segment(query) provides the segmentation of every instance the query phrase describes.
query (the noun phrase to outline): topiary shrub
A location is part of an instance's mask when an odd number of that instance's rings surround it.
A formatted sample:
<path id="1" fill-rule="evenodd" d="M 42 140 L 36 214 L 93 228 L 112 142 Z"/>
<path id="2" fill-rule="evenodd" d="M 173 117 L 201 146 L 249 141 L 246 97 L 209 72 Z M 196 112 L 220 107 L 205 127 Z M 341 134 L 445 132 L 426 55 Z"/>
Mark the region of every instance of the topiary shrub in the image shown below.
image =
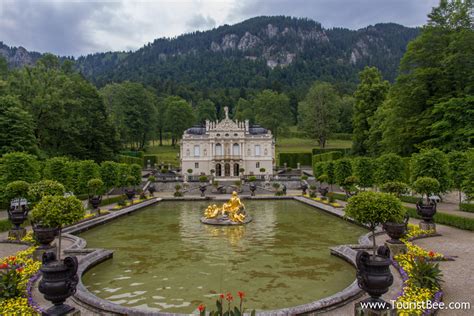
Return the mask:
<path id="1" fill-rule="evenodd" d="M 28 197 L 28 194 L 30 185 L 26 181 L 18 180 L 19 181 L 14 181 L 9 183 L 6 187 L 4 192 L 4 196 L 6 200 L 8 202 L 16 198 L 24 198 Z"/>
<path id="2" fill-rule="evenodd" d="M 400 197 L 400 195 L 405 194 L 407 193 L 409 188 L 408 185 L 403 182 L 397 181 L 389 181 L 391 182 L 387 182 L 382 185 L 381 185 L 380 189 L 382 192 L 394 194 L 395 196 Z"/>
<path id="3" fill-rule="evenodd" d="M 44 196 L 63 196 L 65 192 L 65 187 L 60 183 L 56 181 L 52 180 L 43 180 L 30 185 L 28 195 L 33 202 L 37 202 L 41 200 Z"/>
<path id="4" fill-rule="evenodd" d="M 209 181 L 207 176 L 200 176 L 199 179 L 200 182 L 203 183 Z"/>
<path id="5" fill-rule="evenodd" d="M 430 194 L 434 193 L 438 193 L 440 189 L 440 185 L 439 181 L 433 178 L 429 177 L 420 177 L 413 183 L 412 188 L 418 193 L 426 196 L 426 201 L 428 205 L 430 202 L 429 198 Z"/>
<path id="6" fill-rule="evenodd" d="M 265 168 L 261 168 L 258 170 L 262 173 L 263 173 L 267 170 Z"/>
<path id="7" fill-rule="evenodd" d="M 405 209 L 402 204 L 401 201 L 391 194 L 366 191 L 368 192 L 362 192 L 348 199 L 348 203 L 345 209 L 345 216 L 353 218 L 355 220 L 368 226 L 372 232 L 373 247 L 373 255 L 376 256 L 376 250 L 375 229 L 377 225 L 390 221 L 397 222 L 401 222 L 405 214 Z"/>

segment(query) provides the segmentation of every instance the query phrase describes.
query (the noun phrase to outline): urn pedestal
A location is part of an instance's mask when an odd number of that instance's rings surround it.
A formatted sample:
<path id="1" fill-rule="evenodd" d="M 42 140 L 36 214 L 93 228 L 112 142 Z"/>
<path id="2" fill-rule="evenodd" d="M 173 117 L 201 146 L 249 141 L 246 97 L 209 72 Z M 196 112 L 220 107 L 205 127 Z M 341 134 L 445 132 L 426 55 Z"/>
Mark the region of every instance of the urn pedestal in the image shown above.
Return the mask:
<path id="1" fill-rule="evenodd" d="M 420 229 L 426 230 L 430 230 L 434 233 L 436 233 L 436 226 L 433 218 L 436 213 L 436 204 L 432 202 L 429 204 L 424 204 L 420 200 L 416 205 L 417 213 L 421 216 L 423 220 L 421 221 L 419 225 Z"/>
<path id="2" fill-rule="evenodd" d="M 15 226 L 9 230 L 8 238 L 12 238 L 19 241 L 26 235 L 26 230 L 21 226 L 28 216 L 29 209 L 26 204 L 22 206 L 15 207 L 11 207 L 7 210 L 9 221 Z"/>
<path id="3" fill-rule="evenodd" d="M 42 265 L 40 269 L 42 276 L 38 289 L 43 294 L 45 299 L 53 303 L 54 305 L 45 311 L 42 315 L 69 315 L 74 314 L 75 308 L 63 303 L 76 292 L 76 288 L 78 281 L 77 271 L 78 265 L 78 261 L 76 257 L 67 257 L 63 260 L 56 260 L 56 254 L 48 252 L 44 254 L 42 261 Z"/>

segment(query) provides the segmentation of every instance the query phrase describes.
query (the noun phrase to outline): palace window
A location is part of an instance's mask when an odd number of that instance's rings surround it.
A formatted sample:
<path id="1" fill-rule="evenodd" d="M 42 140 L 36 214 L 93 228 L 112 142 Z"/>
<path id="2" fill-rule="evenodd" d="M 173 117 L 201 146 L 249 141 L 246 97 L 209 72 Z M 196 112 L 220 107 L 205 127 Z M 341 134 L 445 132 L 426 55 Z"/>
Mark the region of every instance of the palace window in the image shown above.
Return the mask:
<path id="1" fill-rule="evenodd" d="M 195 169 L 198 169 L 199 167 L 199 163 L 195 163 Z"/>
<path id="2" fill-rule="evenodd" d="M 260 156 L 261 154 L 261 152 L 260 145 L 255 145 L 255 156 Z"/>
<path id="3" fill-rule="evenodd" d="M 190 155 L 190 151 L 188 148 L 186 151 L 186 156 L 189 157 Z"/>
<path id="4" fill-rule="evenodd" d="M 195 145 L 194 148 L 194 155 L 195 157 L 199 157 L 200 155 L 200 147 L 199 145 Z"/>
<path id="5" fill-rule="evenodd" d="M 233 152 L 232 154 L 237 156 L 240 155 L 240 148 L 239 144 L 235 143 L 234 145 L 233 143 Z"/>
<path id="6" fill-rule="evenodd" d="M 256 162 L 256 168 L 260 168 L 260 162 Z"/>
<path id="7" fill-rule="evenodd" d="M 222 145 L 220 144 L 216 144 L 215 147 L 215 155 L 220 156 L 222 155 Z"/>

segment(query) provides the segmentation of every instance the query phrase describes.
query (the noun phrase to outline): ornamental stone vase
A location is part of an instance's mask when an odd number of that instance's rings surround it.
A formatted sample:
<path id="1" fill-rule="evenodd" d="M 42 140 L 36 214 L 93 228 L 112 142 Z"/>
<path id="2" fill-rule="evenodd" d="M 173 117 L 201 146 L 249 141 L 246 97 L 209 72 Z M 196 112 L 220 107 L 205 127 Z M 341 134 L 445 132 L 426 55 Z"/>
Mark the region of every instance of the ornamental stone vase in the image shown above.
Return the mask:
<path id="1" fill-rule="evenodd" d="M 14 229 L 19 230 L 21 225 L 27 218 L 29 210 L 27 206 L 28 205 L 23 205 L 20 207 L 11 207 L 7 210 L 9 219 L 12 223 L 14 225 Z"/>
<path id="2" fill-rule="evenodd" d="M 329 192 L 329 188 L 325 187 L 324 188 L 320 187 L 319 189 L 318 187 L 318 190 L 322 197 L 325 197 Z"/>
<path id="3" fill-rule="evenodd" d="M 203 184 L 202 183 L 199 187 L 199 189 L 201 193 L 201 197 L 204 197 L 205 195 L 206 189 L 207 191 L 207 186 Z"/>
<path id="4" fill-rule="evenodd" d="M 251 196 L 255 196 L 255 192 L 257 188 L 256 184 L 253 182 L 251 182 L 249 186 L 251 192 Z"/>
<path id="5" fill-rule="evenodd" d="M 409 217 L 410 216 L 406 215 L 403 222 L 401 223 L 391 222 L 387 222 L 383 224 L 383 228 L 391 239 L 387 241 L 388 243 L 397 244 L 403 244 L 400 240 L 406 233 Z"/>
<path id="6" fill-rule="evenodd" d="M 390 258 L 390 250 L 385 246 L 380 246 L 377 251 L 377 255 L 374 256 L 365 251 L 358 251 L 356 259 L 357 271 L 357 281 L 360 288 L 368 293 L 370 297 L 362 302 L 369 302 L 378 303 L 379 309 L 387 309 L 391 308 L 391 305 L 380 298 L 384 293 L 388 292 L 389 288 L 393 283 L 393 276 L 390 270 L 391 261 Z"/>
<path id="7" fill-rule="evenodd" d="M 434 223 L 433 217 L 436 213 L 436 204 L 432 202 L 429 203 L 431 204 L 423 204 L 422 200 L 421 200 L 417 202 L 416 206 L 417 212 L 422 218 L 424 222 L 429 223 Z"/>
<path id="8" fill-rule="evenodd" d="M 78 280 L 77 271 L 78 265 L 78 261 L 76 257 L 67 257 L 63 260 L 56 260 L 56 254 L 52 252 L 48 252 L 43 255 L 41 268 L 42 276 L 38 289 L 43 294 L 45 299 L 55 304 L 42 315 L 63 315 L 72 312 L 74 308 L 65 304 L 66 299 L 75 293 Z"/>
<path id="9" fill-rule="evenodd" d="M 53 228 L 41 226 L 40 224 L 33 223 L 32 227 L 34 233 L 34 237 L 40 244 L 41 245 L 37 248 L 40 250 L 48 250 L 52 248 L 51 243 L 55 238 L 58 232 L 58 228 Z"/>
<path id="10" fill-rule="evenodd" d="M 148 191 L 152 197 L 153 195 L 154 197 L 154 192 L 156 192 L 156 186 L 155 188 L 154 184 L 150 184 L 148 187 Z"/>
<path id="11" fill-rule="evenodd" d="M 133 200 L 134 196 L 136 195 L 136 191 L 133 189 L 125 189 L 125 193 L 127 197 L 129 200 Z"/>
<path id="12" fill-rule="evenodd" d="M 93 197 L 89 197 L 89 202 L 92 206 L 94 210 L 98 209 L 100 204 L 102 201 L 102 196 L 91 196 Z"/>
<path id="13" fill-rule="evenodd" d="M 303 182 L 300 187 L 300 188 L 302 191 L 302 195 L 306 195 L 307 194 L 308 184 L 305 182 Z"/>

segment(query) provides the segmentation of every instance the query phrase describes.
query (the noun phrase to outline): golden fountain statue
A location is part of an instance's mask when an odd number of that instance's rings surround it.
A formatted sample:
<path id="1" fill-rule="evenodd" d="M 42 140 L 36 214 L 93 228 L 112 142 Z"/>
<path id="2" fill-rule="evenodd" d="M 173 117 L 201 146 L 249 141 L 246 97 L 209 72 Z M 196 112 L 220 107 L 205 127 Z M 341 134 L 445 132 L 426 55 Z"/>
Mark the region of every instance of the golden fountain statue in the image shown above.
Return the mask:
<path id="1" fill-rule="evenodd" d="M 245 213 L 245 205 L 241 201 L 236 192 L 234 191 L 231 196 L 230 200 L 225 203 L 220 207 L 215 204 L 208 206 L 204 213 L 204 217 L 201 218 L 201 222 L 206 224 L 217 225 L 234 225 L 245 224 L 251 221 L 251 217 Z"/>

